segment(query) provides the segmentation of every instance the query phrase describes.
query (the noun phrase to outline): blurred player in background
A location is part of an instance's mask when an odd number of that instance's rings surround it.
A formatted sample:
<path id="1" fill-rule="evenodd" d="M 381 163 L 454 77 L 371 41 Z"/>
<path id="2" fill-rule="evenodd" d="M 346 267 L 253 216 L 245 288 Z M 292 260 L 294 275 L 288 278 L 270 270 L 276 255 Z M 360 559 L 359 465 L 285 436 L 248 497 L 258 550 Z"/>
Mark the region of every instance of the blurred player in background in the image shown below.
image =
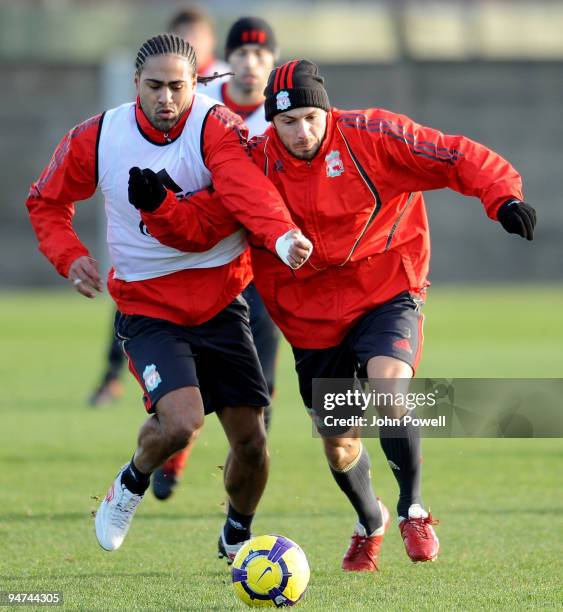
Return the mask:
<path id="1" fill-rule="evenodd" d="M 414 377 L 422 350 L 422 307 L 425 299 L 430 252 L 429 231 L 422 191 L 446 188 L 480 199 L 489 218 L 500 223 L 505 230 L 532 241 L 536 219 L 535 209 L 523 202 L 521 178 L 515 169 L 499 155 L 466 137 L 448 135 L 417 124 L 407 117 L 379 108 L 351 111 L 332 109 L 317 66 L 307 60 L 294 60 L 272 71 L 265 92 L 266 118 L 273 122 L 264 135 L 248 143 L 254 161 L 277 186 L 297 224 L 310 236 L 315 248 L 307 264 L 298 270 L 287 270 L 270 254 L 260 248 L 252 249 L 254 281 L 271 315 L 292 346 L 302 398 L 313 417 L 319 417 L 323 407 L 313 406 L 313 378 L 376 378 L 378 391 L 390 393 L 404 392 L 403 380 Z M 375 571 L 381 542 L 390 520 L 389 512 L 375 496 L 370 475 L 370 459 L 357 431 L 335 432 L 322 440 L 332 475 L 358 514 L 358 523 L 341 567 L 349 571 Z M 377 406 L 380 414 L 401 421 L 379 427 L 380 443 L 400 489 L 397 510 L 400 533 L 411 561 L 435 560 L 440 549 L 431 514 L 425 510 L 421 493 L 421 445 L 419 428 L 402 420 L 406 413 L 404 406 Z M 146 221 L 154 236 L 164 242 L 203 231 L 201 215 L 204 205 L 188 207 L 175 205 L 175 214 L 154 212 Z M 220 215 L 220 198 L 203 193 L 193 199 L 207 200 L 207 223 L 214 228 L 214 215 Z"/>
<path id="2" fill-rule="evenodd" d="M 225 205 L 264 248 L 272 249 L 290 266 L 303 265 L 312 247 L 294 225 L 280 195 L 247 156 L 244 125 L 238 116 L 206 96 L 196 93 L 196 60 L 193 48 L 180 37 L 166 33 L 147 40 L 137 52 L 135 77 L 138 99 L 93 117 L 71 130 L 60 143 L 46 169 L 31 188 L 26 205 L 42 252 L 79 293 L 92 299 L 103 288 L 97 265 L 73 230 L 74 201 L 90 198 L 99 186 L 103 194 L 108 221 L 108 244 L 113 266 L 108 278 L 108 288 L 117 306 L 116 332 L 129 359 L 129 368 L 143 389 L 145 406 L 150 416 L 139 431 L 137 448 L 130 462 L 123 466 L 97 511 L 95 525 L 99 545 L 110 552 L 121 546 L 155 469 L 199 434 L 206 413 L 215 411 L 231 444 L 224 471 L 225 487 L 229 498 L 227 519 L 219 537 L 219 554 L 231 560 L 249 535 L 253 516 L 267 480 L 268 464 L 263 408 L 270 400 L 250 332 L 247 303 L 239 296 L 251 278 L 245 233 L 227 218 L 205 233 L 212 236 L 224 230 L 223 237 L 210 250 L 193 241 L 185 251 L 165 246 L 149 235 L 142 212 L 165 207 L 168 199 L 178 204 L 175 196 L 207 189 L 212 183 Z"/>
<path id="3" fill-rule="evenodd" d="M 209 15 L 197 7 L 188 7 L 174 14 L 167 27 L 168 31 L 184 39 L 195 49 L 198 75 L 205 77 L 221 74 L 228 73 L 230 69 L 227 63 L 215 58 L 216 41 L 213 21 Z M 107 350 L 106 367 L 99 384 L 89 396 L 88 403 L 95 407 L 109 404 L 120 398 L 124 391 L 120 378 L 126 361 L 119 341 L 115 336 L 112 327 L 109 345 Z M 216 79 L 216 82 L 223 82 L 227 77 Z"/>
<path id="4" fill-rule="evenodd" d="M 242 118 L 248 127 L 250 137 L 263 133 L 269 125 L 265 117 L 263 92 L 269 75 L 279 55 L 279 51 L 274 31 L 265 20 L 255 17 L 243 17 L 235 22 L 228 31 L 225 47 L 225 56 L 229 63 L 225 71 L 230 71 L 235 74 L 227 81 L 214 80 L 201 90 L 207 95 L 218 100 Z"/>
<path id="5" fill-rule="evenodd" d="M 211 76 L 228 72 L 230 69 L 227 63 L 215 57 L 216 39 L 214 24 L 209 14 L 196 7 L 187 7 L 174 15 L 168 25 L 167 31 L 181 37 L 192 45 L 196 54 L 198 76 Z"/>
<path id="6" fill-rule="evenodd" d="M 225 70 L 235 72 L 229 81 L 215 80 L 199 90 L 219 101 L 243 119 L 249 130 L 249 136 L 261 135 L 269 125 L 265 118 L 263 92 L 269 75 L 274 66 L 279 53 L 274 32 L 268 23 L 262 19 L 254 17 L 245 17 L 236 21 L 228 32 L 225 49 L 225 56 L 230 63 Z M 259 359 L 271 397 L 274 392 L 276 358 L 279 346 L 280 332 L 271 319 L 256 289 L 254 283 L 250 283 L 243 293 L 250 307 L 250 324 Z M 172 457 L 154 473 L 152 481 L 153 492 L 158 499 L 164 500 L 169 498 L 177 484 L 193 447 L 193 443 Z M 271 416 L 271 404 L 265 408 L 265 423 L 268 430 Z"/>

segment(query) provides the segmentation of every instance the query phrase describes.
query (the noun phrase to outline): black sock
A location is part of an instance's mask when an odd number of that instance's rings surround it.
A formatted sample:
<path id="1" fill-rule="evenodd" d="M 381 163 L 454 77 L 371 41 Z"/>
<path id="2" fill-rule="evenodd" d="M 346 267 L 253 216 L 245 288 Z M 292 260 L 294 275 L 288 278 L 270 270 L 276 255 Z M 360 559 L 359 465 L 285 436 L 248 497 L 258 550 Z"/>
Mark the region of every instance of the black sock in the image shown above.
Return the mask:
<path id="1" fill-rule="evenodd" d="M 380 431 L 380 443 L 388 462 L 399 485 L 400 492 L 397 507 L 398 516 L 408 518 L 408 510 L 411 504 L 422 504 L 421 491 L 421 444 L 419 427 L 410 424 L 397 426 L 381 426 Z"/>
<path id="2" fill-rule="evenodd" d="M 244 541 L 250 538 L 251 534 L 250 529 L 254 514 L 250 515 L 244 515 L 235 510 L 229 502 L 228 507 L 228 513 L 224 528 L 224 536 L 227 544 L 236 544 Z"/>
<path id="3" fill-rule="evenodd" d="M 150 483 L 150 474 L 146 474 L 139 471 L 135 465 L 133 458 L 128 466 L 124 470 L 121 477 L 122 484 L 130 491 L 138 495 L 143 495 Z"/>
<path id="4" fill-rule="evenodd" d="M 382 516 L 380 507 L 372 487 L 370 472 L 371 463 L 369 455 L 362 445 L 360 453 L 356 460 L 353 462 L 352 467 L 343 471 L 338 471 L 330 466 L 333 477 L 341 489 L 347 496 L 358 515 L 359 522 L 364 526 L 368 535 L 371 535 L 374 531 L 382 526 Z"/>

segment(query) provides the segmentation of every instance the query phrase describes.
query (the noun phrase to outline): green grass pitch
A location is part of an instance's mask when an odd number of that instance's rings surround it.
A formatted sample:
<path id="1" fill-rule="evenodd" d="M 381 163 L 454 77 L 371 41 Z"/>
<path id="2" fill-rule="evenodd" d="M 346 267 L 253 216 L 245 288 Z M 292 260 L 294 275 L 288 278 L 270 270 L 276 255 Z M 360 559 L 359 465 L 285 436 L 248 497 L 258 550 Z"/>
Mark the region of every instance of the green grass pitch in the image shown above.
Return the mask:
<path id="1" fill-rule="evenodd" d="M 84 399 L 99 376 L 108 333 L 111 305 L 104 298 L 89 302 L 69 291 L 1 293 L 0 412 L 0 590 L 63 590 L 66 610 L 244 610 L 233 594 L 226 566 L 216 558 L 216 539 L 223 520 L 222 464 L 227 447 L 215 417 L 209 417 L 180 488 L 169 502 L 161 503 L 148 494 L 139 510 L 123 548 L 110 555 L 97 546 L 91 514 L 121 465 L 130 458 L 144 413 L 136 383 L 127 375 L 126 396 L 114 406 L 97 410 L 86 407 Z M 562 440 L 426 440 L 424 446 L 424 499 L 441 522 L 437 529 L 443 548 L 437 563 L 413 564 L 406 557 L 397 527 L 393 524 L 383 544 L 378 575 L 348 575 L 339 568 L 355 522 L 354 514 L 332 480 L 299 399 L 290 353 L 285 345 L 279 364 L 279 380 L 270 442 L 271 477 L 254 525 L 254 533 L 281 533 L 299 542 L 307 553 L 313 574 L 301 610 L 369 610 L 562 609 Z M 420 375 L 442 377 L 562 377 L 563 360 L 563 288 L 529 287 L 510 288 L 432 288 L 426 309 L 425 346 Z M 376 439 L 366 441 L 374 462 L 372 473 L 377 494 L 394 509 L 397 488 Z"/>

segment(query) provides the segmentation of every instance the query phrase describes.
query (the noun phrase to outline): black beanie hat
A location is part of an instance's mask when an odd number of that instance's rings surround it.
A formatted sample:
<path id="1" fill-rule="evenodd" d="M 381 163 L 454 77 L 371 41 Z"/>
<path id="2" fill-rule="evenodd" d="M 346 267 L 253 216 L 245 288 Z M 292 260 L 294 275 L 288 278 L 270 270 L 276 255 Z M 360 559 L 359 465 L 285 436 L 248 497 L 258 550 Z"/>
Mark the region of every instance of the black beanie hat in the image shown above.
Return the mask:
<path id="1" fill-rule="evenodd" d="M 262 19 L 257 17 L 243 17 L 236 21 L 231 27 L 227 36 L 225 51 L 225 58 L 228 60 L 229 55 L 236 49 L 241 46 L 247 44 L 254 44 L 262 46 L 268 49 L 275 55 L 277 54 L 277 45 L 274 33 L 272 29 L 268 23 Z"/>
<path id="2" fill-rule="evenodd" d="M 265 99 L 265 119 L 270 122 L 275 115 L 293 108 L 306 107 L 317 107 L 326 111 L 330 110 L 330 105 L 328 95 L 324 87 L 324 78 L 318 74 L 318 67 L 313 63 L 307 60 L 293 60 L 275 69 L 270 73 L 267 85 L 264 91 Z"/>

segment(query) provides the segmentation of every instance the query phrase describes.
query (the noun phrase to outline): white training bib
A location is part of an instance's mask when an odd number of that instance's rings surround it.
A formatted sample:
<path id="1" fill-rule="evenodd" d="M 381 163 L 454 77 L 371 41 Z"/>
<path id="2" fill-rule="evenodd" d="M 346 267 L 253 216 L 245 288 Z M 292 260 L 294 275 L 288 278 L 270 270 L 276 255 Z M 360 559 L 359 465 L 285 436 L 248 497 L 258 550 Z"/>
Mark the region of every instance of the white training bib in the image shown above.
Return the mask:
<path id="1" fill-rule="evenodd" d="M 161 276 L 185 269 L 217 267 L 231 262 L 247 248 L 246 232 L 242 229 L 222 240 L 211 249 L 201 253 L 188 253 L 165 246 L 149 234 L 141 219 L 140 213 L 128 201 L 128 190 L 129 169 L 134 166 L 151 169 L 158 174 L 165 186 L 175 192 L 179 197 L 208 187 L 211 183 L 211 174 L 204 164 L 201 148 L 201 134 L 205 118 L 217 101 L 196 93 L 191 110 L 181 135 L 172 143 L 154 145 L 140 130 L 135 119 L 135 103 L 127 103 L 105 113 L 98 146 L 98 184 L 104 196 L 107 219 L 107 240 L 116 278 L 127 281 L 140 281 Z"/>

